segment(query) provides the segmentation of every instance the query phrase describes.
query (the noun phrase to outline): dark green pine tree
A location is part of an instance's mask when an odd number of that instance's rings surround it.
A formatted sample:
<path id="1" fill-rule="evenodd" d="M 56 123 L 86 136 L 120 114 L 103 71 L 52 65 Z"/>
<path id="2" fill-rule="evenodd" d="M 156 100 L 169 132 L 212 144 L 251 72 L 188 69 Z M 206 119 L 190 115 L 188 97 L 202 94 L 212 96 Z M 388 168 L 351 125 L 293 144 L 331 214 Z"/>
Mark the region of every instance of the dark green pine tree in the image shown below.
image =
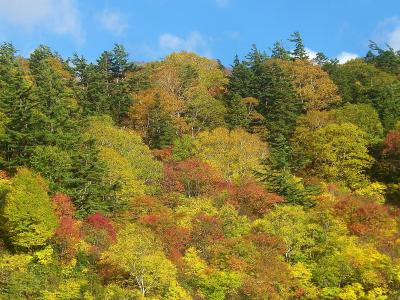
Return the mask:
<path id="1" fill-rule="evenodd" d="M 312 196 L 318 195 L 320 191 L 318 186 L 305 186 L 301 179 L 294 176 L 291 169 L 282 159 L 280 151 L 271 150 L 269 158 L 263 162 L 264 170 L 256 174 L 265 185 L 269 191 L 276 193 L 284 197 L 286 203 L 305 206 L 306 207 L 313 207 L 316 203 Z"/>
<path id="2" fill-rule="evenodd" d="M 80 129 L 78 124 L 80 115 L 78 104 L 74 98 L 72 85 L 73 80 L 68 68 L 67 64 L 56 55 L 47 47 L 42 46 L 35 50 L 30 57 L 31 68 L 31 72 L 35 81 L 35 88 L 33 92 L 33 97 L 35 97 L 37 105 L 37 123 L 34 129 L 36 144 L 43 145 L 54 145 L 66 150 L 73 150 L 80 139 L 76 133 Z"/>
<path id="3" fill-rule="evenodd" d="M 88 63 L 84 58 L 74 55 L 71 60 L 77 81 L 75 85 L 75 94 L 83 110 L 84 116 L 102 115 L 106 114 L 110 115 L 111 100 L 111 59 L 108 51 L 102 53 L 96 64 Z"/>
<path id="4" fill-rule="evenodd" d="M 289 60 L 291 59 L 290 52 L 284 48 L 282 43 L 281 41 L 277 41 L 273 46 L 271 53 L 271 57 L 274 58 L 285 60 Z"/>
<path id="5" fill-rule="evenodd" d="M 223 64 L 220 59 L 215 60 L 217 61 L 219 69 L 223 71 L 227 70 L 226 69 L 224 65 Z"/>
<path id="6" fill-rule="evenodd" d="M 161 100 L 159 94 L 156 94 L 154 103 L 151 107 L 148 114 L 149 126 L 147 130 L 147 142 L 151 148 L 163 149 L 166 146 L 171 145 L 176 135 L 176 131 L 173 125 L 172 120 L 170 116 L 163 108 L 161 104 Z"/>
<path id="7" fill-rule="evenodd" d="M 304 46 L 303 41 L 299 32 L 294 32 L 289 40 L 291 42 L 295 44 L 295 47 L 291 54 L 292 54 L 293 58 L 295 59 L 304 60 L 308 60 L 309 58 L 306 51 Z"/>
<path id="8" fill-rule="evenodd" d="M 79 217 L 84 217 L 88 215 L 99 211 L 106 212 L 112 211 L 114 207 L 113 200 L 115 193 L 121 186 L 115 185 L 111 185 L 102 179 L 106 177 L 107 168 L 98 158 L 98 150 L 93 140 L 84 140 L 74 152 L 72 158 L 72 170 L 73 175 L 67 183 L 66 188 L 67 194 L 70 195 L 77 209 L 77 213 Z"/>
<path id="9" fill-rule="evenodd" d="M 250 84 L 250 93 L 248 96 L 254 97 L 260 101 L 260 106 L 257 108 L 259 113 L 265 115 L 265 105 L 266 97 L 268 96 L 266 87 L 270 81 L 270 75 L 266 71 L 266 63 L 268 58 L 266 54 L 262 52 L 257 49 L 256 45 L 253 45 L 251 51 L 247 54 L 245 63 L 251 71 Z"/>
<path id="10" fill-rule="evenodd" d="M 98 59 L 96 64 L 88 64 L 84 58 L 74 55 L 71 61 L 73 65 L 73 69 L 79 82 L 75 86 L 75 92 L 83 109 L 83 113 L 87 116 L 100 115 L 110 115 L 117 124 L 122 124 L 125 118 L 132 100 L 130 96 L 131 92 L 138 89 L 138 78 L 133 77 L 129 79 L 126 77 L 127 72 L 133 72 L 137 70 L 137 66 L 128 60 L 128 55 L 125 49 L 122 45 L 116 44 L 112 51 L 104 51 Z"/>
<path id="11" fill-rule="evenodd" d="M 268 79 L 266 82 L 264 95 L 262 99 L 265 109 L 265 115 L 266 123 L 269 133 L 269 141 L 272 146 L 279 140 L 282 141 L 282 137 L 285 141 L 289 141 L 295 128 L 297 119 L 301 112 L 301 103 L 298 101 L 294 87 L 288 75 L 275 63 L 274 63 L 265 68 Z"/>
<path id="12" fill-rule="evenodd" d="M 137 66 L 133 63 L 129 61 L 129 56 L 122 44 L 116 44 L 111 52 L 111 60 L 110 58 L 111 68 L 110 66 L 112 80 L 111 95 L 111 108 L 111 114 L 116 124 L 121 125 L 125 119 L 132 101 L 130 94 L 132 90 L 131 82 L 126 79 L 127 72 L 132 72 L 137 70 Z"/>
<path id="13" fill-rule="evenodd" d="M 229 77 L 228 89 L 230 93 L 239 95 L 242 97 L 247 97 L 252 95 L 253 93 L 252 87 L 253 75 L 252 71 L 248 67 L 245 63 L 240 61 L 236 54 L 233 65 L 231 73 Z"/>
<path id="14" fill-rule="evenodd" d="M 17 166 L 26 164 L 28 158 L 29 150 L 35 143 L 35 137 L 32 133 L 35 128 L 37 103 L 32 95 L 33 85 L 25 79 L 24 72 L 20 63 L 18 63 L 16 55 L 16 50 L 12 44 L 5 43 L 0 46 L 0 116 L 4 132 L 0 137 L 1 167 L 10 170 Z"/>
<path id="15" fill-rule="evenodd" d="M 111 52 L 111 58 L 110 60 L 111 66 L 110 68 L 112 73 L 112 77 L 119 80 L 123 79 L 126 73 L 126 72 L 135 70 L 137 66 L 133 63 L 129 61 L 129 55 L 126 51 L 124 46 L 120 44 L 115 44 L 113 49 Z"/>
<path id="16" fill-rule="evenodd" d="M 318 65 L 322 67 L 330 63 L 332 63 L 331 62 L 327 56 L 323 53 L 322 52 L 318 52 L 315 57 L 312 61 Z"/>
<path id="17" fill-rule="evenodd" d="M 400 51 L 395 51 L 392 47 L 388 46 L 387 49 L 381 49 L 376 42 L 370 41 L 369 47 L 370 49 L 365 57 L 365 61 L 373 64 L 377 67 L 387 72 L 395 75 L 400 77 Z"/>
<path id="18" fill-rule="evenodd" d="M 227 123 L 231 129 L 239 127 L 248 128 L 251 120 L 249 118 L 247 108 L 242 98 L 239 94 L 235 93 L 231 93 L 227 96 L 226 103 L 227 110 L 226 119 Z"/>

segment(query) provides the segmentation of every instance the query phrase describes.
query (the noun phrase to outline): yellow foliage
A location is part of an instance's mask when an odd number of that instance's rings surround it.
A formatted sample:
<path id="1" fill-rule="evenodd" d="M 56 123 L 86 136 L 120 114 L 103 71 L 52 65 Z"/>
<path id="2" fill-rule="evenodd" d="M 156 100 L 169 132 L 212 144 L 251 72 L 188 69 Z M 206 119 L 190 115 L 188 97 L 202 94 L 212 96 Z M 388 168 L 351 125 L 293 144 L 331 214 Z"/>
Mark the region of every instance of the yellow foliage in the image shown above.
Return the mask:
<path id="1" fill-rule="evenodd" d="M 293 79 L 299 100 L 303 103 L 305 110 L 320 110 L 329 107 L 330 105 L 339 103 L 341 99 L 338 93 L 338 89 L 334 83 L 330 78 L 328 73 L 323 70 L 320 66 L 313 64 L 309 61 L 305 60 L 296 60 L 292 61 L 286 60 L 270 60 L 269 63 L 275 62 L 283 68 Z"/>
<path id="2" fill-rule="evenodd" d="M 195 143 L 199 157 L 208 163 L 223 175 L 225 179 L 236 180 L 253 175 L 255 171 L 261 171 L 261 161 L 266 158 L 268 154 L 268 148 L 266 144 L 260 140 L 258 136 L 250 134 L 242 129 L 237 129 L 230 131 L 225 128 L 218 128 L 211 131 L 201 132 L 197 137 Z"/>
<path id="3" fill-rule="evenodd" d="M 0 257 L 0 269 L 2 273 L 7 272 L 14 272 L 25 271 L 28 265 L 32 260 L 33 258 L 31 255 L 23 254 L 9 255 L 11 254 L 6 254 Z"/>
<path id="4" fill-rule="evenodd" d="M 188 128 L 186 122 L 182 116 L 182 114 L 186 108 L 185 104 L 182 100 L 178 98 L 172 93 L 160 88 L 153 88 L 135 93 L 132 97 L 134 101 L 128 112 L 130 126 L 137 131 L 144 137 L 145 137 L 147 131 L 151 120 L 149 118 L 149 112 L 155 101 L 157 95 L 159 97 L 162 108 L 169 114 L 175 125 L 181 132 L 186 132 Z"/>
<path id="5" fill-rule="evenodd" d="M 54 251 L 52 247 L 50 246 L 46 246 L 45 248 L 39 251 L 35 252 L 34 256 L 35 256 L 36 259 L 40 264 L 47 265 L 53 261 L 53 257 Z"/>
<path id="6" fill-rule="evenodd" d="M 367 186 L 361 188 L 355 191 L 356 194 L 361 195 L 368 196 L 375 199 L 375 202 L 379 204 L 384 204 L 385 200 L 385 192 L 387 188 L 385 184 L 378 182 L 374 182 L 372 183 L 371 183 Z"/>
<path id="7" fill-rule="evenodd" d="M 87 285 L 87 281 L 83 279 L 68 279 L 63 282 L 60 285 L 56 291 L 44 291 L 43 294 L 43 299 L 46 300 L 70 300 L 81 299 L 81 289 L 86 283 Z"/>

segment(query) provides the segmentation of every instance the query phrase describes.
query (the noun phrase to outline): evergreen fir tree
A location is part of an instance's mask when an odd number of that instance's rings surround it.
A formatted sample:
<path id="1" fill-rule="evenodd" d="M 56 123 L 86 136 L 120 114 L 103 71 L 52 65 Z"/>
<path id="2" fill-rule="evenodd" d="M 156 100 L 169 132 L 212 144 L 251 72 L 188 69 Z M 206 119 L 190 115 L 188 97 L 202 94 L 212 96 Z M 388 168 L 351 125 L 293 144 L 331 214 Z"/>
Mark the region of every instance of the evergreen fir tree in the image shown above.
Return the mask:
<path id="1" fill-rule="evenodd" d="M 250 125 L 250 121 L 248 117 L 248 112 L 245 103 L 244 104 L 243 99 L 239 94 L 235 93 L 228 96 L 227 97 L 226 105 L 227 107 L 227 112 L 226 121 L 230 128 L 233 129 L 239 127 L 246 128 Z"/>
<path id="2" fill-rule="evenodd" d="M 269 131 L 269 142 L 274 143 L 278 138 L 282 137 L 287 141 L 290 139 L 296 124 L 297 119 L 301 112 L 301 105 L 296 96 L 294 88 L 289 78 L 277 64 L 274 63 L 266 68 L 266 73 L 268 76 L 268 81 L 265 86 L 265 115 L 267 127 Z"/>
<path id="3" fill-rule="evenodd" d="M 53 145 L 58 146 L 64 149 L 73 149 L 77 142 L 77 137 L 76 133 L 78 129 L 79 108 L 73 94 L 72 83 L 72 74 L 70 74 L 65 62 L 61 60 L 57 55 L 53 55 L 48 48 L 38 48 L 32 54 L 31 59 L 33 64 L 31 71 L 35 81 L 35 88 L 33 92 L 37 104 L 36 108 L 38 114 L 37 119 L 37 123 L 34 130 L 36 144 L 43 145 Z"/>
<path id="4" fill-rule="evenodd" d="M 252 72 L 246 65 L 246 64 L 240 61 L 236 54 L 234 61 L 231 74 L 229 77 L 228 90 L 232 93 L 236 93 L 242 97 L 246 97 L 251 96 L 253 92 L 252 88 L 252 84 L 253 76 Z"/>
<path id="5" fill-rule="evenodd" d="M 330 63 L 330 61 L 328 57 L 323 53 L 322 52 L 318 52 L 316 55 L 316 56 L 313 60 L 313 62 L 320 66 L 323 66 L 329 63 Z"/>
<path id="6" fill-rule="evenodd" d="M 306 51 L 304 46 L 303 41 L 299 32 L 294 32 L 289 40 L 289 41 L 294 43 L 295 45 L 295 47 L 293 51 L 292 52 L 292 56 L 296 59 L 304 60 L 308 60 L 309 58 Z"/>
<path id="7" fill-rule="evenodd" d="M 98 158 L 98 151 L 93 140 L 87 140 L 82 142 L 77 150 L 73 153 L 72 160 L 72 166 L 71 170 L 74 175 L 69 181 L 66 186 L 67 194 L 71 196 L 77 209 L 77 214 L 81 217 L 100 211 L 104 212 L 111 211 L 113 207 L 113 195 L 120 187 L 117 185 L 111 185 L 104 181 L 107 170 L 104 164 Z"/>
<path id="8" fill-rule="evenodd" d="M 290 52 L 284 48 L 282 42 L 278 41 L 273 45 L 271 57 L 274 58 L 285 60 L 290 60 L 291 56 L 290 57 Z"/>

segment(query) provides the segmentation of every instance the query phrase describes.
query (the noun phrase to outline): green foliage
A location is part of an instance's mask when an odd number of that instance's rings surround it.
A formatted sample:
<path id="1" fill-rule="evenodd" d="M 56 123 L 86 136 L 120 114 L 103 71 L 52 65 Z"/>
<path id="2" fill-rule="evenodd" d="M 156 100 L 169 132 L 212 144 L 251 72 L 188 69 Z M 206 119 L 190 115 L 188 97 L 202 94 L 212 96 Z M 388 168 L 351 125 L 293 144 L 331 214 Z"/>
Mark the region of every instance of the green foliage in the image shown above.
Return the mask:
<path id="1" fill-rule="evenodd" d="M 295 47 L 291 54 L 295 59 L 304 60 L 308 60 L 309 58 L 306 51 L 304 46 L 303 41 L 299 32 L 294 32 L 289 40 L 295 44 Z"/>
<path id="2" fill-rule="evenodd" d="M 100 117 L 98 118 L 92 118 L 89 123 L 89 127 L 86 132 L 89 138 L 93 138 L 98 147 L 105 147 L 113 149 L 123 156 L 127 157 L 140 174 L 140 178 L 147 182 L 151 182 L 153 176 L 157 178 L 157 172 L 159 172 L 160 164 L 152 159 L 149 148 L 144 144 L 139 135 L 132 131 L 114 126 L 109 118 L 105 117 Z"/>
<path id="3" fill-rule="evenodd" d="M 311 236 L 311 229 L 308 218 L 304 210 L 298 206 L 280 206 L 267 215 L 262 219 L 256 221 L 254 225 L 258 230 L 281 237 L 285 244 L 286 249 L 284 254 L 286 261 L 300 261 L 304 259 L 303 256 L 306 252 L 306 248 L 311 246 L 314 242 Z"/>
<path id="4" fill-rule="evenodd" d="M 350 123 L 344 123 L 342 124 L 329 124 L 314 131 L 304 128 L 298 127 L 295 133 L 293 141 L 295 155 L 300 156 L 306 155 L 310 157 L 310 161 L 306 167 L 317 175 L 331 182 L 345 182 L 349 187 L 356 188 L 362 186 L 368 182 L 365 172 L 371 165 L 373 159 L 369 154 L 367 149 L 368 141 L 365 133 L 356 126 Z"/>
<path id="5" fill-rule="evenodd" d="M 150 108 L 148 115 L 150 122 L 146 135 L 148 140 L 148 143 L 151 148 L 156 148 L 160 149 L 171 144 L 174 138 L 176 131 L 174 127 L 172 122 L 172 118 L 164 111 L 161 105 L 159 95 L 157 95 L 154 104 Z"/>
<path id="6" fill-rule="evenodd" d="M 130 93 L 136 91 L 138 86 L 142 85 L 143 82 L 141 78 L 134 75 L 138 67 L 133 63 L 128 61 L 128 55 L 123 45 L 115 44 L 111 51 L 104 51 L 98 59 L 96 64 L 89 63 L 83 58 L 76 55 L 72 58 L 73 69 L 79 80 L 75 88 L 75 93 L 82 107 L 84 114 L 90 116 L 107 114 L 112 116 L 114 121 L 118 124 L 122 123 L 127 114 L 131 101 Z"/>
<path id="7" fill-rule="evenodd" d="M 138 66 L 131 62 L 123 46 L 116 44 L 111 51 L 104 51 L 96 62 L 90 63 L 78 55 L 66 60 L 46 46 L 39 46 L 26 60 L 18 55 L 13 45 L 5 43 L 0 48 L 0 299 L 219 299 L 395 299 L 400 296 L 399 184 L 400 156 L 399 53 L 390 48 L 382 49 L 373 42 L 368 56 L 340 64 L 320 53 L 310 61 L 299 32 L 290 36 L 295 48 L 291 53 L 279 42 L 274 44 L 271 58 L 254 45 L 243 61 L 236 57 L 231 70 L 224 68 L 220 61 L 185 52 L 171 54 L 159 61 Z"/>
<path id="8" fill-rule="evenodd" d="M 140 228 L 132 224 L 128 226 L 123 230 L 119 232 L 117 238 L 118 242 L 114 245 L 106 252 L 102 255 L 102 261 L 113 265 L 129 275 L 143 296 L 154 294 L 162 295 L 167 293 L 169 286 L 176 276 L 176 269 L 172 263 L 166 258 L 153 234 L 144 228 Z"/>
<path id="9" fill-rule="evenodd" d="M 364 131 L 367 135 L 366 137 L 370 145 L 375 145 L 381 142 L 383 138 L 383 128 L 377 112 L 371 105 L 367 104 L 351 104 L 347 103 L 342 107 L 334 112 L 336 119 L 338 123 L 351 123 L 355 125 L 360 129 Z"/>
<path id="10" fill-rule="evenodd" d="M 387 73 L 378 68 L 359 59 L 350 61 L 343 65 L 337 65 L 330 70 L 331 76 L 333 80 L 338 87 L 341 95 L 345 102 L 356 103 L 364 103 L 371 104 L 378 112 L 382 123 L 385 129 L 392 129 L 400 116 L 398 101 L 399 89 L 399 83 L 398 79 L 395 75 Z"/>
<path id="11" fill-rule="evenodd" d="M 273 63 L 267 67 L 267 73 L 270 78 L 267 87 L 265 109 L 266 124 L 269 131 L 269 140 L 272 145 L 276 144 L 280 138 L 284 138 L 286 140 L 290 140 L 296 124 L 296 121 L 302 109 L 301 103 L 299 102 L 295 93 L 294 87 L 289 78 L 289 77 L 278 64 Z"/>
<path id="12" fill-rule="evenodd" d="M 44 246 L 54 233 L 57 225 L 57 219 L 55 215 L 54 208 L 47 193 L 47 183 L 40 177 L 27 169 L 19 169 L 15 177 L 11 180 L 9 191 L 6 195 L 4 200 L 4 205 L 2 209 L 2 218 L 4 218 L 4 227 L 11 242 L 17 249 L 22 249 L 29 250 L 38 247 Z"/>
<path id="13" fill-rule="evenodd" d="M 50 184 L 51 191 L 62 190 L 62 187 L 66 185 L 71 176 L 72 162 L 70 155 L 65 151 L 55 146 L 38 146 L 34 148 L 30 162 L 31 167 L 38 172 L 48 180 Z"/>
<path id="14" fill-rule="evenodd" d="M 195 249 L 189 248 L 183 259 L 186 267 L 185 273 L 191 277 L 189 284 L 193 286 L 197 290 L 196 293 L 201 297 L 214 300 L 227 298 L 231 294 L 241 285 L 241 279 L 239 274 L 235 272 L 212 270 L 208 273 L 206 264 L 199 256 Z"/>
<path id="15" fill-rule="evenodd" d="M 191 157 L 195 154 L 194 139 L 194 138 L 189 135 L 183 135 L 183 136 L 174 140 L 173 143 L 172 156 L 174 160 L 179 161 L 187 159 Z"/>

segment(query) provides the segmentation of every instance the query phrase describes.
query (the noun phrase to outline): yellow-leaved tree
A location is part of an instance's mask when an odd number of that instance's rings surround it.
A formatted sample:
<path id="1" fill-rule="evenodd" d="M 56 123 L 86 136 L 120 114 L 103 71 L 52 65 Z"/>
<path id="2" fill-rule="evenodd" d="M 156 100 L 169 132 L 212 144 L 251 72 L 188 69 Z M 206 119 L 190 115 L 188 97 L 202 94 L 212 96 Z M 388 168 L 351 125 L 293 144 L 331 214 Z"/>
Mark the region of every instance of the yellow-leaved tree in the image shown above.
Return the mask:
<path id="1" fill-rule="evenodd" d="M 176 280 L 176 275 L 177 271 L 172 262 L 167 259 L 163 251 L 160 243 L 149 229 L 143 228 L 133 224 L 130 224 L 117 234 L 117 243 L 110 247 L 102 256 L 102 262 L 113 266 L 129 277 L 135 288 L 139 289 L 140 293 L 143 297 L 152 295 L 163 296 L 170 294 L 176 294 L 178 289 L 180 294 L 184 296 L 180 299 L 187 299 L 189 298 L 181 288 L 177 288 L 178 284 Z"/>
<path id="2" fill-rule="evenodd" d="M 138 92 L 132 95 L 133 103 L 129 110 L 128 121 L 129 126 L 137 130 L 146 138 L 148 129 L 151 124 L 150 112 L 152 105 L 158 98 L 164 112 L 168 114 L 176 130 L 180 133 L 189 133 L 194 135 L 203 130 L 215 128 L 224 124 L 224 118 L 226 111 L 224 104 L 221 97 L 225 90 L 225 86 L 227 82 L 227 78 L 216 61 L 187 52 L 169 54 L 163 61 L 152 63 L 146 65 L 146 70 L 149 74 L 151 85 L 149 89 Z"/>
<path id="3" fill-rule="evenodd" d="M 96 145 L 99 151 L 99 156 L 101 160 L 105 165 L 107 170 L 105 178 L 102 179 L 107 183 L 118 187 L 116 194 L 117 206 L 126 204 L 130 201 L 132 197 L 138 196 L 153 192 L 157 189 L 158 183 L 162 175 L 161 163 L 154 159 L 148 146 L 144 144 L 140 135 L 130 129 L 120 128 L 114 126 L 110 117 L 95 117 L 90 119 L 86 134 L 87 139 L 94 139 Z"/>
<path id="4" fill-rule="evenodd" d="M 274 59 L 269 61 L 268 63 L 276 62 L 281 67 L 291 76 L 294 83 L 296 92 L 299 100 L 302 102 L 304 110 L 308 111 L 311 110 L 320 110 L 325 109 L 332 105 L 338 104 L 341 100 L 338 92 L 338 88 L 330 78 L 328 73 L 324 71 L 321 67 L 307 60 L 293 60 L 295 61 Z"/>
<path id="5" fill-rule="evenodd" d="M 197 150 L 198 156 L 220 172 L 226 180 L 235 180 L 254 175 L 254 171 L 260 170 L 262 160 L 268 156 L 268 147 L 257 135 L 249 133 L 242 129 L 237 129 L 230 131 L 225 128 L 218 128 L 211 131 L 205 131 L 200 133 L 197 137 L 195 143 Z"/>

